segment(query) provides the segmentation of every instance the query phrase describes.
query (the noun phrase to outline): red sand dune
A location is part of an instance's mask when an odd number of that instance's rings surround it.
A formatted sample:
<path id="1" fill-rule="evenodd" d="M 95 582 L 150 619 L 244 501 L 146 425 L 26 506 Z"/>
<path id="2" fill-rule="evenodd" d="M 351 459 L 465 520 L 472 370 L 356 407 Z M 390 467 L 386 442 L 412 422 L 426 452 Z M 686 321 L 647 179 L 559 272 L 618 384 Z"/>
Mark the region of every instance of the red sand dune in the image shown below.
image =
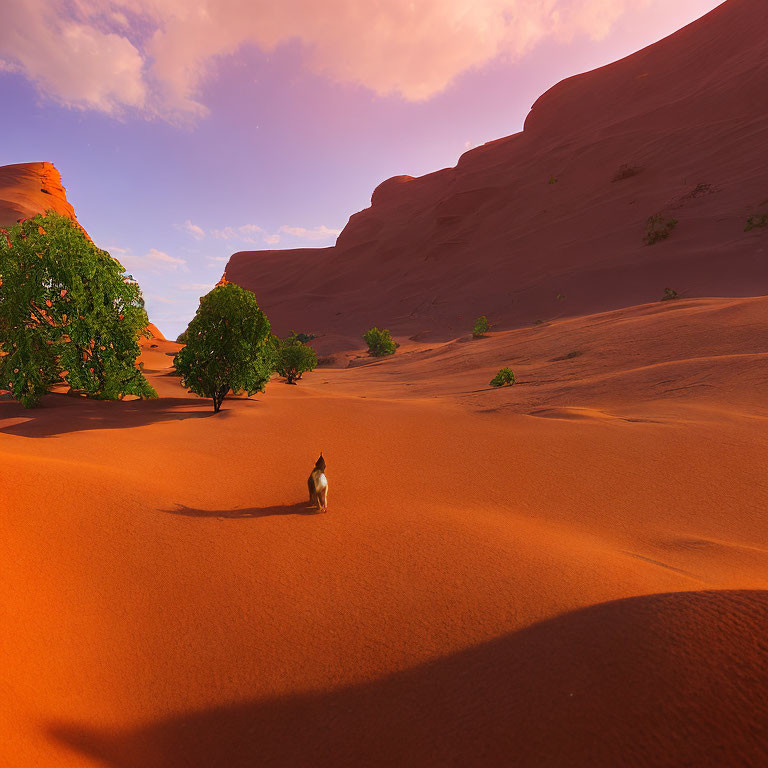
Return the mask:
<path id="1" fill-rule="evenodd" d="M 52 209 L 77 221 L 74 210 L 69 203 L 58 170 L 48 161 L 0 166 L 0 227 L 12 226 L 18 219 L 31 217 Z"/>
<path id="2" fill-rule="evenodd" d="M 768 615 L 767 356 L 761 329 L 768 323 L 768 298 L 659 303 L 436 345 L 404 345 L 393 358 L 342 369 L 319 369 L 293 388 L 275 380 L 262 397 L 229 400 L 216 418 L 209 403 L 187 395 L 168 371 L 176 343 L 155 341 L 144 349 L 143 364 L 161 400 L 107 403 L 50 395 L 36 412 L 0 401 L 0 611 L 3 615 L 0 723 L 0 764 L 14 768 L 33 766 L 133 768 L 275 766 L 679 766 L 765 765 L 768 758 Z M 305 480 L 321 448 L 328 460 L 330 512 L 307 515 Z M 492 372 L 506 362 L 515 367 L 520 384 L 498 392 L 486 386 Z"/>
<path id="3" fill-rule="evenodd" d="M 0 764 L 9 768 L 206 768 L 384 766 L 499 768 L 510 766 L 763 766 L 768 764 L 768 348 L 768 297 L 746 295 L 764 290 L 766 230 L 742 232 L 751 206 L 768 197 L 762 153 L 766 131 L 765 40 L 757 2 L 732 0 L 708 18 L 635 57 L 555 88 L 536 108 L 524 133 L 466 155 L 457 169 L 381 187 L 370 210 L 355 217 L 335 249 L 292 255 L 236 255 L 226 274 L 254 289 L 279 329 L 313 330 L 342 367 L 321 367 L 293 387 L 273 380 L 264 395 L 227 400 L 221 414 L 184 391 L 169 368 L 179 345 L 157 337 L 143 342 L 143 367 L 161 398 L 150 402 L 95 402 L 53 393 L 34 412 L 0 400 Z M 396 356 L 376 361 L 359 355 L 359 333 L 373 321 L 391 325 L 402 337 Z M 321 449 L 328 462 L 329 514 L 310 514 L 305 503 L 306 478 Z M 668 242 L 640 247 L 644 219 L 671 199 L 681 223 Z M 466 331 L 482 310 L 499 323 L 485 338 L 472 339 Z M 515 369 L 517 385 L 496 391 L 487 382 L 503 364 Z M 739 295 L 658 302 L 667 285 L 691 293 Z M 612 184 L 611 175 L 624 162 L 643 164 L 643 173 Z M 714 193 L 683 198 L 698 183 L 713 184 Z"/>
<path id="4" fill-rule="evenodd" d="M 522 132 L 467 152 L 455 167 L 419 178 L 394 177 L 374 190 L 371 207 L 352 216 L 334 248 L 235 253 L 226 267 L 227 278 L 253 290 L 280 333 L 294 329 L 326 334 L 321 350 L 344 349 L 372 324 L 383 325 L 404 336 L 429 331 L 434 338 L 448 339 L 465 332 L 474 317 L 484 314 L 503 327 L 654 301 L 670 286 L 686 296 L 745 296 L 768 292 L 767 229 L 743 232 L 749 215 L 768 212 L 768 166 L 764 160 L 768 136 L 768 38 L 764 25 L 765 0 L 730 0 L 715 11 L 667 39 L 614 64 L 559 83 L 536 102 Z M 647 219 L 657 213 L 680 222 L 670 238 L 650 248 L 643 243 Z M 624 165 L 638 172 L 615 182 Z"/>

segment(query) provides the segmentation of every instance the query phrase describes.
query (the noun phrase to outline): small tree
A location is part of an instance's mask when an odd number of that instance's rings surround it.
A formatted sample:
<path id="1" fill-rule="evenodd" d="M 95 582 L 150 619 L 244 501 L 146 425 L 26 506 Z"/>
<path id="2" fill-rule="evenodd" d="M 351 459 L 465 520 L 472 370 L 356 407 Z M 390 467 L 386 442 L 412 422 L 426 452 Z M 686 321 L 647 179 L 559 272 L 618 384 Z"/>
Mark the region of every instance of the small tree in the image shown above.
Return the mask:
<path id="1" fill-rule="evenodd" d="M 368 346 L 368 351 L 370 355 L 379 357 L 394 354 L 397 346 L 391 336 L 389 330 L 373 327 L 366 332 L 363 337 Z"/>
<path id="2" fill-rule="evenodd" d="M 158 396 L 135 364 L 140 352 L 138 338 L 147 334 L 148 319 L 138 284 L 110 254 L 96 247 L 74 221 L 52 210 L 44 216 L 38 215 L 15 225 L 0 236 L 0 330 L 0 381 L 26 408 L 35 406 L 51 385 L 63 380 L 73 388 L 102 399 L 115 399 L 127 394 L 149 398 Z"/>
<path id="3" fill-rule="evenodd" d="M 317 366 L 317 357 L 313 348 L 299 340 L 293 335 L 283 341 L 277 340 L 276 365 L 276 372 L 286 378 L 287 384 L 293 384 L 296 380 L 301 378 L 303 373 L 314 370 Z"/>
<path id="4" fill-rule="evenodd" d="M 225 398 L 230 391 L 246 391 L 249 396 L 257 392 L 262 392 L 274 369 L 274 351 L 270 341 L 270 323 L 258 306 L 252 293 L 233 283 L 227 283 L 218 286 L 201 298 L 199 307 L 187 330 L 187 345 L 176 354 L 175 364 L 184 385 L 197 395 L 213 398 L 214 413 L 218 413 Z"/>
<path id="5" fill-rule="evenodd" d="M 506 367 L 499 370 L 495 377 L 491 380 L 490 385 L 495 387 L 512 386 L 515 382 L 515 377 L 513 372 L 510 368 Z"/>
<path id="6" fill-rule="evenodd" d="M 488 322 L 487 317 L 483 315 L 478 318 L 475 322 L 473 329 L 473 338 L 480 338 L 489 330 L 490 326 Z"/>

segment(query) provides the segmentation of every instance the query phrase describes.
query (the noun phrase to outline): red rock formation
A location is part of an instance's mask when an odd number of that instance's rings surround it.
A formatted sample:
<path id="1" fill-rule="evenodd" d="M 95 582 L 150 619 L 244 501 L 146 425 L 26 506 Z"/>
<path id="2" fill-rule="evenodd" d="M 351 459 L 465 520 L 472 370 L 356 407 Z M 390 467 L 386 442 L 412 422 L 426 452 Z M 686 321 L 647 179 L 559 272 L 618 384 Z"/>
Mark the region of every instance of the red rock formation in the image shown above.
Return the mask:
<path id="1" fill-rule="evenodd" d="M 731 0 L 669 38 L 612 65 L 563 81 L 537 100 L 521 133 L 486 144 L 463 155 L 456 166 L 417 179 L 402 175 L 384 182 L 373 193 L 371 207 L 352 216 L 334 248 L 236 253 L 228 263 L 225 277 L 254 291 L 278 333 L 290 328 L 328 334 L 328 345 L 340 347 L 375 323 L 402 335 L 427 332 L 444 339 L 467 331 L 476 315 L 485 314 L 501 328 L 657 300 L 668 286 L 685 296 L 762 294 L 768 292 L 768 228 L 744 233 L 748 216 L 768 211 L 768 165 L 764 162 L 768 123 L 768 37 L 762 24 L 763 0 Z M 657 214 L 679 222 L 669 238 L 650 247 L 644 242 L 648 219 Z"/>
<path id="2" fill-rule="evenodd" d="M 17 220 L 34 216 L 52 209 L 77 221 L 73 206 L 67 201 L 66 193 L 58 170 L 48 161 L 0 166 L 0 226 L 5 227 L 13 225 Z"/>

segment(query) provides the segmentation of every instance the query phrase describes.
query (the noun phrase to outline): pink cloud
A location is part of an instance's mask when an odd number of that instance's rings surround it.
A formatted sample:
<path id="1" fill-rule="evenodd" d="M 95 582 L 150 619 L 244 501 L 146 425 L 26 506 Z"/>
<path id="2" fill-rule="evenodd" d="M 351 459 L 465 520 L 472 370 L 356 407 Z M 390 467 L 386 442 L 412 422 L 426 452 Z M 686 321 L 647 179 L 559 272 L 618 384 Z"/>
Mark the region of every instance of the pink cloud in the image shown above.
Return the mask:
<path id="1" fill-rule="evenodd" d="M 22 72 L 45 94 L 66 106 L 97 110 L 111 114 L 119 112 L 126 107 L 142 108 L 146 105 L 147 90 L 143 71 L 145 62 L 143 56 L 126 37 L 100 29 L 90 24 L 71 20 L 61 4 L 52 0 L 25 0 L 24 3 L 10 3 L 4 6 L 0 28 L 0 55 L 4 62 L 3 68 Z"/>
<path id="2" fill-rule="evenodd" d="M 298 238 L 313 241 L 318 241 L 336 237 L 340 234 L 341 230 L 328 228 L 324 225 L 310 229 L 303 227 L 281 226 L 280 231 Z"/>
<path id="3" fill-rule="evenodd" d="M 501 57 L 516 59 L 545 39 L 604 38 L 622 16 L 648 5 L 664 13 L 668 0 L 388 0 L 371 4 L 346 0 L 281 0 L 275 3 L 247 0 L 103 0 L 27 0 L 5 9 L 0 30 L 0 57 L 7 67 L 19 67 L 44 92 L 66 105 L 112 112 L 129 106 L 172 119 L 187 119 L 206 114 L 206 106 L 200 102 L 200 88 L 217 57 L 231 55 L 247 44 L 268 52 L 289 41 L 298 40 L 306 49 L 311 70 L 335 80 L 363 85 L 380 95 L 394 94 L 413 101 L 428 99 L 448 86 L 459 75 Z"/>

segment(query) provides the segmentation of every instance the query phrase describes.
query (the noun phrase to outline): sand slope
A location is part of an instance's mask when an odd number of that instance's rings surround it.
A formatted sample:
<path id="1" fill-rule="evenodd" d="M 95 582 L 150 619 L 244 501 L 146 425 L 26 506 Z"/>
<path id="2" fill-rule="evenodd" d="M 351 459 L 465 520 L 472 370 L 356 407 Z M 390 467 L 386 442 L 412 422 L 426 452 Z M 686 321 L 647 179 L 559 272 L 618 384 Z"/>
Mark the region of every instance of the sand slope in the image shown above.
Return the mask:
<path id="1" fill-rule="evenodd" d="M 393 359 L 318 370 L 293 387 L 274 380 L 264 396 L 228 402 L 216 418 L 208 402 L 189 397 L 167 371 L 176 344 L 153 339 L 144 349 L 145 369 L 162 397 L 156 402 L 96 403 L 52 394 L 36 412 L 0 401 L 0 609 L 5 629 L 0 636 L 0 764 L 12 766 L 145 768 L 235 766 L 763 765 L 768 758 L 768 521 L 765 344 L 768 299 L 711 299 L 639 307 L 441 345 L 406 343 Z M 321 448 L 329 461 L 330 513 L 306 514 L 304 480 Z M 488 372 L 516 354 L 520 385 L 501 392 L 487 388 Z M 574 348 L 583 356 L 551 362 Z"/>
<path id="2" fill-rule="evenodd" d="M 373 193 L 371 207 L 352 216 L 334 248 L 236 253 L 227 265 L 226 277 L 254 291 L 280 334 L 292 329 L 326 334 L 326 350 L 343 349 L 373 324 L 389 327 L 399 334 L 431 333 L 432 338 L 446 340 L 465 333 L 481 313 L 505 327 L 656 301 L 668 286 L 687 296 L 747 296 L 768 292 L 768 228 L 744 231 L 748 216 L 768 214 L 768 170 L 763 157 L 768 131 L 768 36 L 765 30 L 763 0 L 729 0 L 713 12 L 669 38 L 614 64 L 562 82 L 536 101 L 522 132 L 463 154 L 456 167 L 418 178 L 399 176 L 384 182 Z M 643 242 L 648 218 L 657 215 L 680 222 L 669 239 L 650 247 Z"/>

